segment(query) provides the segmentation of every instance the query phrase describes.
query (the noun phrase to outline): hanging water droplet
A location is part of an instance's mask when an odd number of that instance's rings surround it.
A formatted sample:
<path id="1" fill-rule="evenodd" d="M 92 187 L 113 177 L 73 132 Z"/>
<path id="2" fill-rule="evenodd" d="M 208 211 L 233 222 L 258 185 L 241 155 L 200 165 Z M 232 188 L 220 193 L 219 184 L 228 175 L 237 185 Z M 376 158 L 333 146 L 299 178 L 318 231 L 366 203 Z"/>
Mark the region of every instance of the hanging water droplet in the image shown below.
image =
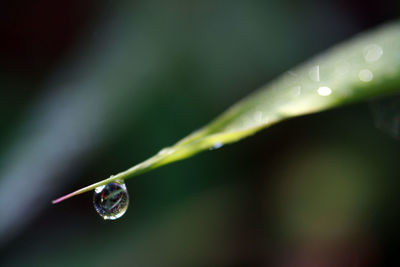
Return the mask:
<path id="1" fill-rule="evenodd" d="M 106 185 L 101 186 L 97 187 L 94 191 L 93 203 L 95 208 L 97 212 L 103 219 L 108 220 L 114 220 L 119 218 L 124 215 L 128 207 L 129 201 L 129 196 L 126 187 L 125 183 L 112 182 Z"/>

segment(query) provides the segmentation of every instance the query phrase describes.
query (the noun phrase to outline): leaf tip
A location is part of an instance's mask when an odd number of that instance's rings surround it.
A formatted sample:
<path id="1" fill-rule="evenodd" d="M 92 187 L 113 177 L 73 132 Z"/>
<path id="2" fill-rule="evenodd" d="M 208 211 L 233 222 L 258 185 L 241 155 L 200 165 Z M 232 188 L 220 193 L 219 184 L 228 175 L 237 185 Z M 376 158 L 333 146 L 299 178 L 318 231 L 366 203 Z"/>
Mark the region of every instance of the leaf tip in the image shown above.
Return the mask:
<path id="1" fill-rule="evenodd" d="M 52 200 L 52 204 L 56 204 L 61 202 L 74 196 L 75 195 L 76 195 L 75 193 L 71 193 L 69 194 L 68 194 L 54 200 Z"/>

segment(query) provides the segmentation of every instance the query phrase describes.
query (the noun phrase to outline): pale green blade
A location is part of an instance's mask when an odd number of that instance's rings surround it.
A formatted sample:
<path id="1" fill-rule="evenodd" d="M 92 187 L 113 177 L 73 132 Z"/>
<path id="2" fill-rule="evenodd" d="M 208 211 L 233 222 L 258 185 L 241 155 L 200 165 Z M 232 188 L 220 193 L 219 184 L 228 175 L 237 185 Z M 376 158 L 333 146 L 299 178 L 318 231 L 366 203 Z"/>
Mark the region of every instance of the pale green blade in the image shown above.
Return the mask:
<path id="1" fill-rule="evenodd" d="M 364 34 L 360 35 L 349 41 L 335 47 L 292 70 L 285 73 L 281 76 L 244 99 L 240 101 L 210 123 L 172 146 L 164 149 L 154 156 L 143 162 L 121 173 L 57 199 L 52 203 L 57 203 L 75 195 L 92 190 L 98 186 L 119 180 L 123 180 L 172 162 L 184 159 L 209 148 L 216 148 L 228 143 L 235 142 L 271 125 L 288 118 L 321 111 L 353 102 L 365 100 L 374 97 L 387 95 L 395 92 L 400 91 L 400 22 L 394 22 Z"/>

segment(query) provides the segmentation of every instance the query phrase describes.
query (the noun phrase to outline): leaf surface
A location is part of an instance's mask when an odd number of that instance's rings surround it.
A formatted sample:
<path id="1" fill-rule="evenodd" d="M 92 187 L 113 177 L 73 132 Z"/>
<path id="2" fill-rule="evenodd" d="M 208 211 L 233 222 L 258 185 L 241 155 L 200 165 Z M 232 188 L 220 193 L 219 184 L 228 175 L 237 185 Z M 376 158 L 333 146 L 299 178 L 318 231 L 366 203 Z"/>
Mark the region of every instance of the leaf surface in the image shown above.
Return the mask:
<path id="1" fill-rule="evenodd" d="M 187 158 L 204 150 L 218 148 L 225 144 L 236 142 L 278 122 L 294 117 L 317 112 L 359 101 L 363 101 L 375 97 L 388 95 L 400 91 L 400 22 L 394 22 L 357 36 L 350 40 L 334 47 L 322 54 L 287 72 L 240 101 L 205 126 L 179 141 L 174 145 L 163 149 L 151 158 L 109 178 L 78 190 L 53 201 L 54 204 L 74 196 L 92 190 L 97 187 L 111 182 L 124 180 L 170 163 Z"/>

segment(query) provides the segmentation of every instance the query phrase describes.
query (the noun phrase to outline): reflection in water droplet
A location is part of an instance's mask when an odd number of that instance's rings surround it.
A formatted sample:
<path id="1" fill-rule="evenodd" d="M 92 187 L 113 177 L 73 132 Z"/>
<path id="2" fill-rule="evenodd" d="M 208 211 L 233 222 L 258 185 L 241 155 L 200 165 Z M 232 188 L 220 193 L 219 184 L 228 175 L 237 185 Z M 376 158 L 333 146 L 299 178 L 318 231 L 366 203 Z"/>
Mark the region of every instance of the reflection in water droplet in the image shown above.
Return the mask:
<path id="1" fill-rule="evenodd" d="M 383 53 L 383 49 L 379 45 L 375 44 L 370 44 L 364 48 L 364 57 L 366 62 L 373 62 L 379 60 Z"/>
<path id="2" fill-rule="evenodd" d="M 309 72 L 309 77 L 310 75 L 311 80 L 318 82 L 320 81 L 320 67 L 321 66 L 317 65 L 313 67 L 312 67 Z"/>
<path id="3" fill-rule="evenodd" d="M 114 220 L 119 218 L 124 215 L 127 209 L 129 201 L 129 197 L 128 192 L 124 183 L 119 183 L 113 182 L 106 185 L 101 186 L 97 187 L 94 191 L 93 203 L 95 208 L 97 212 L 103 219 L 108 220 Z"/>
<path id="4" fill-rule="evenodd" d="M 329 87 L 323 86 L 324 87 L 319 87 L 317 91 L 319 95 L 323 96 L 327 96 L 331 95 L 332 91 Z"/>
<path id="5" fill-rule="evenodd" d="M 373 78 L 373 74 L 370 70 L 366 69 L 364 69 L 359 72 L 359 79 L 364 82 L 368 82 L 372 80 Z"/>

